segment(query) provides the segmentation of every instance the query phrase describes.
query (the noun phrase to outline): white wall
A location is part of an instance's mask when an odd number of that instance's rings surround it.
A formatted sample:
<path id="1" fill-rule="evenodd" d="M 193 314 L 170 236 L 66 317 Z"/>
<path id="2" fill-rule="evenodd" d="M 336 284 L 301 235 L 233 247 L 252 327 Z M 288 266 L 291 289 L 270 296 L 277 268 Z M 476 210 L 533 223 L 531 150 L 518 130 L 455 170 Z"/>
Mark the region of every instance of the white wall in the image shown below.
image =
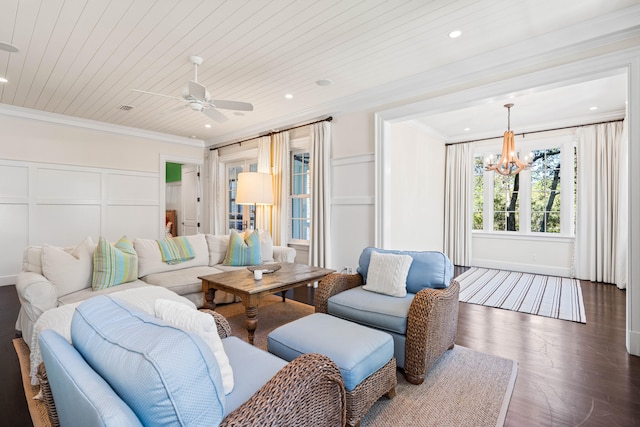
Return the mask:
<path id="1" fill-rule="evenodd" d="M 374 225 L 375 217 L 374 159 L 373 112 L 364 111 L 359 113 L 334 116 L 332 123 L 331 171 L 332 195 L 332 227 L 331 231 L 332 247 L 332 268 L 341 271 L 345 266 L 356 267 L 363 248 L 375 245 Z"/>
<path id="2" fill-rule="evenodd" d="M 161 190 L 160 155 L 167 155 L 201 159 L 203 148 L 194 143 L 180 144 L 180 138 L 150 134 L 146 137 L 140 135 L 145 133 L 138 130 L 129 134 L 126 128 L 114 126 L 111 133 L 103 123 L 96 129 L 86 121 L 79 121 L 77 125 L 69 125 L 73 118 L 42 113 L 42 120 L 38 120 L 39 112 L 29 110 L 30 117 L 22 117 L 26 109 L 16 109 L 16 115 L 5 105 L 0 110 L 0 240 L 7 242 L 0 251 L 0 285 L 15 284 L 15 275 L 20 271 L 23 249 L 28 245 L 40 245 L 44 243 L 71 247 L 89 235 L 96 242 L 101 235 L 113 242 L 123 235 L 133 238 L 140 237 L 159 238 L 164 210 L 161 200 Z"/>
<path id="3" fill-rule="evenodd" d="M 385 214 L 384 247 L 390 249 L 442 251 L 444 230 L 444 186 L 446 149 L 443 142 L 422 130 L 406 122 L 401 122 L 390 125 L 390 143 L 386 153 L 389 157 L 388 186 Z"/>

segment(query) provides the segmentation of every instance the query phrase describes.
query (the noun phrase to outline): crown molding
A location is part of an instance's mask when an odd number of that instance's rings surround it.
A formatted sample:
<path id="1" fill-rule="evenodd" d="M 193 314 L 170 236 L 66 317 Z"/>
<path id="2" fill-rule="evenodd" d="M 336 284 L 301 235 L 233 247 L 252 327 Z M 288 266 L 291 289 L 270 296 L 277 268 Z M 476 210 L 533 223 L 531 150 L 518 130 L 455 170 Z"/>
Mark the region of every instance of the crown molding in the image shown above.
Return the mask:
<path id="1" fill-rule="evenodd" d="M 141 138 L 158 141 L 203 148 L 204 144 L 204 140 L 186 138 L 168 134 L 98 121 L 80 118 L 54 113 L 37 110 L 0 103 L 0 115 L 11 117 L 23 118 L 91 130 Z"/>

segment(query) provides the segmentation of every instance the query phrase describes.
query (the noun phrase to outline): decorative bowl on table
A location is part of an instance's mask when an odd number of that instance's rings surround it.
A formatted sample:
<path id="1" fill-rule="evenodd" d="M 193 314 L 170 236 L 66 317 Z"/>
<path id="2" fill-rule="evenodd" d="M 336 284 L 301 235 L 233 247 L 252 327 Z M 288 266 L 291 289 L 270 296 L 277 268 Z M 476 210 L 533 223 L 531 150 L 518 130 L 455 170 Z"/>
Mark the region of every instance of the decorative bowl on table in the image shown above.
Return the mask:
<path id="1" fill-rule="evenodd" d="M 263 264 L 251 266 L 248 266 L 247 269 L 252 272 L 256 271 L 257 270 L 262 270 L 263 274 L 269 274 L 274 272 L 280 269 L 282 265 L 275 263 L 271 264 Z"/>

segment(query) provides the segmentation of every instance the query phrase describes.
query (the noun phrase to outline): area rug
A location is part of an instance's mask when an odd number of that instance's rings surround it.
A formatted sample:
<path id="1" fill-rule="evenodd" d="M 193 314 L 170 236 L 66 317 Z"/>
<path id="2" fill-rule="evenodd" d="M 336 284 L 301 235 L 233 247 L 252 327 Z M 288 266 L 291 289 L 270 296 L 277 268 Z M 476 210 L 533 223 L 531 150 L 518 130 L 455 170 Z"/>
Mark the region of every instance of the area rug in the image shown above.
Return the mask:
<path id="1" fill-rule="evenodd" d="M 26 399 L 34 427 L 49 427 L 52 425 L 45 406 L 41 400 L 35 400 L 34 398 L 39 392 L 39 386 L 32 386 L 30 382 L 30 364 L 29 349 L 28 347 L 22 338 L 17 338 L 12 341 L 18 356 L 25 394 Z"/>
<path id="2" fill-rule="evenodd" d="M 473 267 L 456 278 L 460 285 L 460 301 L 537 315 L 582 323 L 586 323 L 586 318 L 580 283 L 577 279 Z"/>

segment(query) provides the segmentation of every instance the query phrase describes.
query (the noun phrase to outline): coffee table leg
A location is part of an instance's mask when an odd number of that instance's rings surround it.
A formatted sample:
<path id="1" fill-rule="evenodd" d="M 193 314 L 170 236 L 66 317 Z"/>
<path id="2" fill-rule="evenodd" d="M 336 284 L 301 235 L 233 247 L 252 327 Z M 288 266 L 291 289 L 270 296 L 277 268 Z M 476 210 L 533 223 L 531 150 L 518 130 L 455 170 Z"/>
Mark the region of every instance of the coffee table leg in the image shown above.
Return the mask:
<path id="1" fill-rule="evenodd" d="M 205 302 L 204 304 L 205 308 L 212 309 L 210 310 L 215 310 L 216 305 L 214 301 L 216 289 L 212 288 L 209 288 L 205 294 Z"/>
<path id="2" fill-rule="evenodd" d="M 254 337 L 258 322 L 257 315 L 257 306 L 253 306 L 245 305 L 246 321 L 246 326 L 248 333 L 248 342 L 253 345 L 254 343 Z"/>

